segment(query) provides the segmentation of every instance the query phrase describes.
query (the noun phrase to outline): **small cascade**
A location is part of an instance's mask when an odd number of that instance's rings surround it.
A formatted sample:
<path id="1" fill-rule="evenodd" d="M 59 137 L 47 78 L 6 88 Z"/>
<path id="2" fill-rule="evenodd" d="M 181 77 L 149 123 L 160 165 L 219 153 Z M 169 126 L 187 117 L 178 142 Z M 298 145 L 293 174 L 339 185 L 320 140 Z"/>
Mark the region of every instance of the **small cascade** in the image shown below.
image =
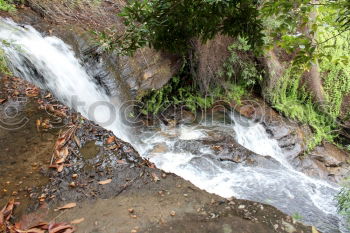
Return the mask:
<path id="1" fill-rule="evenodd" d="M 18 25 L 10 20 L 0 20 L 0 45 L 4 51 L 9 61 L 9 65 L 15 76 L 21 77 L 31 82 L 40 87 L 50 90 L 57 98 L 68 106 L 74 108 L 84 116 L 115 132 L 118 137 L 124 140 L 128 140 L 128 135 L 121 122 L 120 115 L 118 111 L 118 102 L 115 98 L 108 96 L 104 89 L 98 86 L 92 76 L 89 75 L 80 62 L 75 56 L 72 48 L 56 37 L 47 36 L 43 36 L 31 26 L 25 25 Z"/>
<path id="2" fill-rule="evenodd" d="M 149 159 L 166 172 L 172 172 L 190 181 L 195 185 L 210 192 L 225 197 L 235 197 L 270 204 L 290 215 L 297 214 L 301 216 L 304 223 L 315 226 L 325 233 L 348 232 L 344 226 L 342 218 L 337 214 L 335 196 L 339 191 L 339 187 L 335 184 L 315 179 L 295 170 L 288 162 L 277 142 L 270 138 L 261 124 L 244 119 L 233 113 L 230 116 L 231 122 L 227 124 L 223 122 L 204 122 L 194 125 L 182 125 L 175 127 L 162 126 L 160 130 L 145 129 L 139 135 L 132 135 L 131 131 L 126 128 L 120 117 L 118 96 L 110 96 L 98 85 L 84 68 L 80 60 L 76 58 L 71 48 L 61 40 L 55 37 L 43 36 L 30 26 L 19 25 L 9 20 L 0 20 L 0 46 L 4 50 L 14 74 L 50 91 L 62 102 L 78 111 L 83 115 L 112 131 L 120 138 L 131 143 L 144 157 Z M 256 163 L 252 164 L 218 158 L 217 152 L 213 146 L 218 140 L 212 140 L 216 137 L 231 138 L 247 149 L 244 153 L 251 154 L 252 158 L 256 159 Z M 230 157 L 229 151 L 224 157 Z M 129 140 L 133 137 L 138 140 Z"/>

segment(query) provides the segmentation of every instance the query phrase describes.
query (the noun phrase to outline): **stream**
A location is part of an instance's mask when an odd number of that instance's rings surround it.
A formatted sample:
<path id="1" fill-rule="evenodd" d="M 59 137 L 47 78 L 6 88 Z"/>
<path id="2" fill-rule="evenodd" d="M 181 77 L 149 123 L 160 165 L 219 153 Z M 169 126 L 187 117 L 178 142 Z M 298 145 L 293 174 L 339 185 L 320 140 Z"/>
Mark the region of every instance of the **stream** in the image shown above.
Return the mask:
<path id="1" fill-rule="evenodd" d="M 128 128 L 123 122 L 118 111 L 120 104 L 118 96 L 111 96 L 94 80 L 93 76 L 75 55 L 71 47 L 58 38 L 49 36 L 44 36 L 29 25 L 19 25 L 10 20 L 0 19 L 0 45 L 9 60 L 9 65 L 14 74 L 52 92 L 57 98 L 68 106 L 73 108 L 89 119 L 94 121 L 114 132 L 116 136 L 132 144 L 143 157 L 147 158 L 162 170 L 174 173 L 191 182 L 198 187 L 212 193 L 228 198 L 233 196 L 237 198 L 261 202 L 272 205 L 291 216 L 300 215 L 300 221 L 315 226 L 324 233 L 348 232 L 343 218 L 337 214 L 336 202 L 334 198 L 340 189 L 339 185 L 313 178 L 295 170 L 284 155 L 276 140 L 270 138 L 262 124 L 253 122 L 234 113 L 228 113 L 228 120 L 216 119 L 180 125 L 175 127 L 162 125 L 158 129 L 144 128 L 135 131 Z M 253 162 L 233 162 L 229 159 L 233 152 L 222 147 L 223 139 L 237 143 L 248 149 L 246 153 L 251 153 Z"/>

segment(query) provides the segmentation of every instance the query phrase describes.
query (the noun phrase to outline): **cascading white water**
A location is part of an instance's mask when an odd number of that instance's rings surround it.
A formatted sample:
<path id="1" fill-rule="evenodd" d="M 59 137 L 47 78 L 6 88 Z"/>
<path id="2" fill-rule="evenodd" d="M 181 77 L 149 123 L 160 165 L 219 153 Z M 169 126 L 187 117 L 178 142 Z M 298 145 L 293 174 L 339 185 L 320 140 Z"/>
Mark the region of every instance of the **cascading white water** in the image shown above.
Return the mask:
<path id="1" fill-rule="evenodd" d="M 288 163 L 276 141 L 269 138 L 262 124 L 242 125 L 235 114 L 231 115 L 233 123 L 226 125 L 218 122 L 188 126 L 183 125 L 177 128 L 164 127 L 159 131 L 144 131 L 141 135 L 137 135 L 144 144 L 139 144 L 129 140 L 130 136 L 127 130 L 123 130 L 122 121 L 117 117 L 105 127 L 114 131 L 117 136 L 132 143 L 144 157 L 148 158 L 163 170 L 174 173 L 190 181 L 197 186 L 210 192 L 226 197 L 234 197 L 267 203 L 276 207 L 289 214 L 298 214 L 304 217 L 302 221 L 316 226 L 325 233 L 348 232 L 343 226 L 341 217 L 337 216 L 334 198 L 338 191 L 337 185 L 311 178 L 302 173 L 298 172 Z M 112 100 L 94 81 L 85 70 L 73 53 L 71 48 L 58 38 L 52 37 L 44 37 L 30 26 L 20 26 L 9 20 L 0 20 L 0 41 L 7 41 L 1 45 L 5 52 L 14 73 L 44 88 L 48 89 L 64 103 L 74 108 L 85 116 L 100 123 L 106 122 L 110 115 L 110 109 L 104 105 L 91 113 L 96 103 L 102 102 L 115 105 Z M 230 135 L 236 135 L 236 140 L 245 147 L 263 156 L 271 156 L 272 159 L 266 159 L 268 165 L 252 166 L 222 161 L 215 158 L 213 149 L 209 145 L 200 144 L 202 140 L 209 137 L 212 131 L 223 132 Z M 162 144 L 163 150 L 157 152 L 154 148 Z M 77 101 L 85 104 L 76 104 Z"/>
<path id="2" fill-rule="evenodd" d="M 32 27 L 27 25 L 18 25 L 10 20 L 0 20 L 0 45 L 4 51 L 9 61 L 9 65 L 16 76 L 24 78 L 29 81 L 40 87 L 46 88 L 53 92 L 58 99 L 67 105 L 74 108 L 84 116 L 115 132 L 117 136 L 124 140 L 129 140 L 119 117 L 118 109 L 115 105 L 119 103 L 113 103 L 112 98 L 108 96 L 103 89 L 95 84 L 93 78 L 88 74 L 75 56 L 72 48 L 56 37 L 44 37 Z"/>
<path id="3" fill-rule="evenodd" d="M 262 125 L 245 120 L 243 125 L 242 118 L 232 113 L 231 117 L 234 124 L 226 125 L 216 122 L 211 126 L 227 131 L 232 130 L 231 134 L 236 134 L 236 139 L 240 144 L 258 154 L 272 157 L 278 165 L 258 166 L 234 165 L 230 162 L 224 162 L 216 160 L 212 148 L 202 145 L 199 153 L 193 153 L 182 150 L 177 143 L 180 138 L 189 142 L 196 140 L 202 140 L 206 138 L 211 129 L 202 125 L 192 126 L 183 126 L 179 129 L 167 128 L 143 140 L 150 145 L 157 145 L 166 143 L 167 151 L 160 153 L 149 153 L 145 155 L 160 168 L 168 172 L 174 173 L 190 181 L 197 186 L 212 193 L 225 197 L 235 197 L 270 204 L 291 215 L 297 214 L 302 216 L 305 223 L 317 226 L 323 232 L 329 233 L 342 232 L 348 232 L 341 217 L 337 215 L 336 202 L 333 197 L 339 192 L 339 188 L 334 184 L 312 178 L 293 169 L 284 156 L 276 140 L 270 139 L 265 129 Z"/>

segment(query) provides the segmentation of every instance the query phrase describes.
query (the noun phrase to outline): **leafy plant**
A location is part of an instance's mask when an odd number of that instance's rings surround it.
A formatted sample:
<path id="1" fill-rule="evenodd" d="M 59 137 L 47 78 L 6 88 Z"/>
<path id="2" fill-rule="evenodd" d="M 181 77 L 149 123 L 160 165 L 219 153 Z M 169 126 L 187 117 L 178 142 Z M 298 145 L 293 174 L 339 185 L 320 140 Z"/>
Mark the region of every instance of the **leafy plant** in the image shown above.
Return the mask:
<path id="1" fill-rule="evenodd" d="M 125 34 L 118 36 L 112 33 L 111 37 L 103 39 L 103 43 L 109 45 L 108 48 L 119 48 L 121 52 L 131 54 L 137 49 L 141 47 L 148 46 L 160 50 L 164 50 L 179 54 L 186 53 L 191 44 L 190 39 L 197 38 L 204 42 L 213 38 L 218 34 L 227 35 L 235 37 L 241 35 L 247 37 L 250 45 L 255 46 L 262 45 L 262 26 L 257 7 L 253 0 L 143 0 L 145 1 L 131 0 L 122 11 L 121 16 L 123 17 L 126 28 Z"/>
<path id="2" fill-rule="evenodd" d="M 16 10 L 15 5 L 14 5 L 12 0 L 0 0 L 0 11 L 12 12 Z"/>
<path id="3" fill-rule="evenodd" d="M 336 131 L 337 127 L 335 117 L 331 114 L 324 113 L 318 109 L 317 105 L 314 104 L 310 95 L 300 84 L 301 71 L 292 67 L 290 67 L 286 72 L 283 78 L 279 80 L 278 84 L 272 94 L 272 99 L 273 107 L 282 113 L 287 117 L 291 119 L 297 120 L 305 124 L 310 125 L 313 130 L 313 136 L 308 143 L 308 150 L 312 150 L 324 140 L 333 141 L 337 135 Z"/>
<path id="4" fill-rule="evenodd" d="M 322 59 L 320 59 L 320 64 L 323 80 L 323 85 L 327 98 L 328 103 L 327 110 L 332 116 L 337 117 L 339 116 L 344 96 L 350 93 L 350 57 L 348 54 L 350 47 L 349 42 L 350 36 L 350 32 L 345 32 L 340 35 L 336 36 L 339 32 L 332 26 L 328 24 L 323 25 L 318 27 L 317 40 L 325 42 L 320 46 L 320 50 L 323 55 Z M 337 12 L 331 11 L 331 14 L 322 13 L 319 20 L 321 21 L 325 18 L 337 18 Z"/>
<path id="5" fill-rule="evenodd" d="M 350 221 L 350 193 L 349 178 L 347 178 L 343 183 L 343 187 L 336 197 L 338 208 L 338 212 L 344 216 Z"/>
<path id="6" fill-rule="evenodd" d="M 219 76 L 225 76 L 231 82 L 243 87 L 248 88 L 253 86 L 262 80 L 262 73 L 257 69 L 258 65 L 254 60 L 254 55 L 252 52 L 252 47 L 248 43 L 246 39 L 242 37 L 238 37 L 236 42 L 235 42 L 227 48 L 231 54 L 230 56 L 224 64 L 223 69 L 219 72 Z"/>
<path id="7" fill-rule="evenodd" d="M 296 221 L 301 221 L 303 218 L 303 216 L 298 213 L 294 213 L 292 216 L 292 218 Z"/>
<path id="8" fill-rule="evenodd" d="M 229 102 L 233 100 L 239 104 L 242 96 L 246 94 L 248 88 L 251 88 L 261 80 L 262 78 L 261 72 L 257 70 L 257 64 L 249 57 L 245 57 L 245 60 L 241 55 L 246 54 L 251 51 L 251 47 L 243 37 L 238 37 L 237 41 L 228 47 L 231 54 L 219 72 L 219 76 L 223 77 L 224 84 L 212 87 L 211 91 L 207 96 L 203 96 L 194 85 L 191 79 L 185 80 L 186 74 L 182 72 L 181 76 L 172 78 L 169 83 L 159 90 L 154 90 L 142 98 L 145 105 L 142 111 L 144 114 L 151 113 L 156 114 L 165 108 L 169 105 L 183 105 L 193 112 L 200 108 L 204 109 L 212 107 L 215 102 L 219 100 Z"/>
<path id="9" fill-rule="evenodd" d="M 7 64 L 7 61 L 5 57 L 5 55 L 2 49 L 0 47 L 0 74 L 11 75 L 10 69 L 9 71 Z"/>

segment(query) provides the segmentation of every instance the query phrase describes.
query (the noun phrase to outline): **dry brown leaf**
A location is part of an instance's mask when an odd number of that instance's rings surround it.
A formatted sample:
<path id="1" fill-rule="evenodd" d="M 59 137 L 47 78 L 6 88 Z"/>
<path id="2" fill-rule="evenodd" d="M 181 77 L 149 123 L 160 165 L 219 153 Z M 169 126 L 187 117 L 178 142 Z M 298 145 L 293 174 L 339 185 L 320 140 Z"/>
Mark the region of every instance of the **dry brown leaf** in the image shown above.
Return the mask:
<path id="1" fill-rule="evenodd" d="M 57 139 L 56 144 L 56 148 L 57 148 L 65 144 L 66 142 L 66 141 L 65 137 L 61 137 Z"/>
<path id="2" fill-rule="evenodd" d="M 75 207 L 78 205 L 75 203 L 69 203 L 65 205 L 56 209 L 56 211 L 59 210 L 70 209 Z"/>
<path id="3" fill-rule="evenodd" d="M 61 232 L 63 233 L 74 232 L 73 228 L 74 227 L 65 223 L 53 223 L 55 224 L 50 224 L 48 229 L 49 233 L 56 233 Z"/>
<path id="4" fill-rule="evenodd" d="M 63 171 L 64 167 L 63 165 L 59 165 L 57 168 L 57 170 L 59 173 Z"/>
<path id="5" fill-rule="evenodd" d="M 156 182 L 161 180 L 160 179 L 155 173 L 154 173 L 152 173 L 153 180 Z"/>
<path id="6" fill-rule="evenodd" d="M 112 182 L 112 179 L 107 179 L 109 180 L 106 180 L 98 182 L 100 185 L 104 185 L 108 184 Z"/>
<path id="7" fill-rule="evenodd" d="M 55 115 L 62 118 L 66 118 L 67 116 L 67 114 L 63 111 L 56 110 L 55 112 L 54 110 L 54 115 Z"/>
<path id="8" fill-rule="evenodd" d="M 117 138 L 115 136 L 111 136 L 107 139 L 106 143 L 109 144 L 113 143 L 113 141 Z"/>
<path id="9" fill-rule="evenodd" d="M 74 138 L 73 136 L 75 142 L 80 149 L 81 147 L 81 142 L 79 138 L 75 135 L 74 134 Z"/>
<path id="10" fill-rule="evenodd" d="M 120 148 L 120 146 L 118 145 L 114 145 L 107 148 L 110 150 L 115 150 Z"/>
<path id="11" fill-rule="evenodd" d="M 65 148 L 60 149 L 58 155 L 61 157 L 66 158 L 69 154 L 69 152 L 68 147 L 63 147 Z"/>
<path id="12" fill-rule="evenodd" d="M 7 99 L 0 99 L 0 104 L 4 103 L 6 100 Z"/>
<path id="13" fill-rule="evenodd" d="M 120 164 L 126 164 L 126 161 L 122 160 L 117 160 L 117 163 Z"/>
<path id="14" fill-rule="evenodd" d="M 61 164 L 65 162 L 65 158 L 61 158 L 56 161 L 54 162 L 57 164 Z"/>
<path id="15" fill-rule="evenodd" d="M 83 218 L 79 218 L 81 219 L 76 219 L 72 221 L 71 220 L 71 224 L 78 224 L 82 223 L 85 219 Z"/>
<path id="16" fill-rule="evenodd" d="M 36 121 L 36 125 L 38 132 L 41 124 L 41 121 L 42 120 L 38 119 Z"/>
<path id="17" fill-rule="evenodd" d="M 45 106 L 47 108 L 45 109 L 53 113 L 54 111 L 55 113 L 55 110 L 53 106 L 54 105 L 49 104 Z"/>
<path id="18" fill-rule="evenodd" d="M 27 230 L 23 230 L 15 229 L 15 232 L 18 233 L 44 233 L 47 231 L 39 228 L 34 227 L 36 228 L 31 228 Z"/>

